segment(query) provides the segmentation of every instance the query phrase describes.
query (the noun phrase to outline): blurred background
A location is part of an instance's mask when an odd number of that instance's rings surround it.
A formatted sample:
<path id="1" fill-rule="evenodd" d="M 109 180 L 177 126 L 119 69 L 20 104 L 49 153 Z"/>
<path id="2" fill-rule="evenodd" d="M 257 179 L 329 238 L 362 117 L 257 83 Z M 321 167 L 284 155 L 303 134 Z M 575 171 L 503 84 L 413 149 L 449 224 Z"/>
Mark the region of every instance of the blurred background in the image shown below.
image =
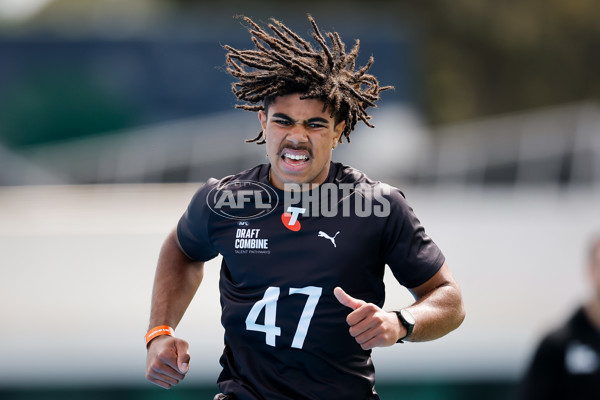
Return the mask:
<path id="1" fill-rule="evenodd" d="M 338 31 L 347 44 L 361 38 L 360 66 L 374 55 L 373 74 L 396 90 L 384 92 L 379 107 L 372 112 L 375 129 L 358 126 L 350 143 L 337 147 L 333 157 L 401 188 L 432 237 L 445 253 L 466 300 L 467 317 L 460 329 L 435 342 L 403 345 L 374 351 L 379 393 L 386 399 L 509 399 L 541 335 L 564 320 L 590 292 L 583 272 L 590 237 L 600 231 L 600 78 L 599 3 L 592 0 L 422 1 L 278 2 L 273 1 L 111 0 L 0 0 L 0 319 L 4 325 L 0 351 L 0 399 L 162 399 L 213 398 L 222 343 L 217 283 L 220 258 L 208 263 L 203 284 L 176 332 L 191 345 L 191 370 L 183 384 L 167 393 L 144 380 L 145 356 L 143 337 L 147 328 L 153 274 L 161 242 L 184 211 L 194 191 L 209 177 L 222 177 L 265 161 L 263 147 L 244 143 L 260 130 L 256 114 L 236 110 L 222 45 L 251 48 L 248 32 L 234 16 L 241 13 L 265 24 L 273 16 L 307 38 L 311 30 L 305 14 L 311 13 L 323 31 Z M 389 309 L 407 306 L 413 299 L 387 275 Z"/>

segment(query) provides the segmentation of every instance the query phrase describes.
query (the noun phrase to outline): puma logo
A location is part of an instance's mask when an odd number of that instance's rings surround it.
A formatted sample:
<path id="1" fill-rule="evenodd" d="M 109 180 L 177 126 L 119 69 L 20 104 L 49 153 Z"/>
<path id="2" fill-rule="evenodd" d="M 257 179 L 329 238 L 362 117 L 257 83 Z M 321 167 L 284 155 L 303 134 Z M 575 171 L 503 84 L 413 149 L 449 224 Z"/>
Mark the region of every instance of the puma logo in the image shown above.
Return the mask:
<path id="1" fill-rule="evenodd" d="M 319 237 L 323 237 L 331 241 L 335 248 L 336 247 L 335 238 L 340 232 L 339 231 L 332 237 L 331 237 L 326 233 L 322 231 L 319 231 L 318 236 Z"/>

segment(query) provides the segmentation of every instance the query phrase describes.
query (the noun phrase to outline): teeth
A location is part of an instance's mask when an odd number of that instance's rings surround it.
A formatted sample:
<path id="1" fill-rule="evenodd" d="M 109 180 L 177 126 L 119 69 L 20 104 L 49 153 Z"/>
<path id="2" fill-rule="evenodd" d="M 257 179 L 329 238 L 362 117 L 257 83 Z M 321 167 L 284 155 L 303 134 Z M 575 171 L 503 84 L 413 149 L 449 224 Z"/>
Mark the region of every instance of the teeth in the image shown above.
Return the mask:
<path id="1" fill-rule="evenodd" d="M 309 158 L 305 155 L 295 155 L 287 153 L 285 153 L 284 156 L 291 159 L 296 160 L 306 160 Z"/>

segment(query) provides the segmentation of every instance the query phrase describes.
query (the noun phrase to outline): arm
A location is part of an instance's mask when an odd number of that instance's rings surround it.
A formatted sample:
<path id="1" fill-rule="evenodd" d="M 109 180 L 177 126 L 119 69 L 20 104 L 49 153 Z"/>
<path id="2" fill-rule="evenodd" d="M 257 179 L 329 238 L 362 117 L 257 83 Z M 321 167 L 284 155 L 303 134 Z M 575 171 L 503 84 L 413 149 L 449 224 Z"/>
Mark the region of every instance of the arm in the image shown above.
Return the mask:
<path id="1" fill-rule="evenodd" d="M 168 325 L 174 328 L 178 325 L 198 288 L 202 280 L 204 263 L 193 261 L 186 256 L 180 248 L 177 239 L 176 232 L 172 231 L 166 239 L 161 249 L 155 276 L 152 299 L 150 322 L 150 328 L 160 325 Z M 152 340 L 147 347 L 146 379 L 159 386 L 168 389 L 181 381 L 187 372 L 189 363 L 188 344 L 183 340 L 175 337 L 162 335 Z"/>
<path id="2" fill-rule="evenodd" d="M 450 271 L 448 266 L 445 262 L 438 272 L 425 283 L 410 290 L 416 300 L 414 304 L 406 308 L 414 317 L 416 322 L 412 335 L 406 339 L 414 342 L 434 340 L 443 336 L 460 326 L 466 316 L 461 292 Z M 402 326 L 402 335 L 406 335 L 406 329 Z"/>
<path id="3" fill-rule="evenodd" d="M 415 341 L 425 341 L 437 339 L 457 328 L 464 321 L 465 313 L 461 292 L 445 262 L 436 274 L 420 286 L 410 289 L 416 300 L 414 304 L 406 308 L 414 317 L 416 322 L 412 335 L 404 340 Z M 350 333 L 364 350 L 385 346 L 390 346 L 406 335 L 406 329 L 400 322 L 395 312 L 386 312 L 374 304 L 364 302 L 363 300 L 355 299 L 348 295 L 340 288 L 335 288 L 334 293 L 341 303 L 353 309 L 347 317 L 347 321 L 350 327 Z"/>

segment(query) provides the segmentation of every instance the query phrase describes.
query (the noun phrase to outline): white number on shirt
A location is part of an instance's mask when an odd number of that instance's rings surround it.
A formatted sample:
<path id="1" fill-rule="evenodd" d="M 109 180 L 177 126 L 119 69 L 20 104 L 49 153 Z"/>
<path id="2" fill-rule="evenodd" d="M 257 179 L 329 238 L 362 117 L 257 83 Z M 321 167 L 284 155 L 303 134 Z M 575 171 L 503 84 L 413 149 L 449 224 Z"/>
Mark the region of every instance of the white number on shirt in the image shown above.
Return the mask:
<path id="1" fill-rule="evenodd" d="M 277 301 L 280 293 L 280 288 L 276 287 L 269 287 L 266 291 L 262 299 L 255 303 L 249 313 L 246 319 L 246 329 L 253 331 L 264 332 L 266 335 L 266 343 L 271 346 L 275 346 L 275 338 L 281 334 L 281 329 L 275 325 Z M 256 322 L 260 313 L 263 308 L 265 309 L 264 325 L 261 325 Z"/>
<path id="2" fill-rule="evenodd" d="M 281 328 L 275 325 L 277 308 L 277 302 L 279 298 L 280 291 L 280 287 L 269 287 L 265 292 L 263 298 L 255 303 L 249 313 L 246 319 L 246 329 L 253 331 L 264 332 L 266 336 L 265 339 L 267 345 L 274 346 L 276 337 L 281 335 Z M 322 288 L 313 286 L 308 286 L 303 288 L 289 288 L 289 294 L 303 294 L 308 296 L 293 339 L 292 347 L 302 349 L 310 323 L 322 292 Z M 257 323 L 258 316 L 263 309 L 265 309 L 264 325 Z"/>

